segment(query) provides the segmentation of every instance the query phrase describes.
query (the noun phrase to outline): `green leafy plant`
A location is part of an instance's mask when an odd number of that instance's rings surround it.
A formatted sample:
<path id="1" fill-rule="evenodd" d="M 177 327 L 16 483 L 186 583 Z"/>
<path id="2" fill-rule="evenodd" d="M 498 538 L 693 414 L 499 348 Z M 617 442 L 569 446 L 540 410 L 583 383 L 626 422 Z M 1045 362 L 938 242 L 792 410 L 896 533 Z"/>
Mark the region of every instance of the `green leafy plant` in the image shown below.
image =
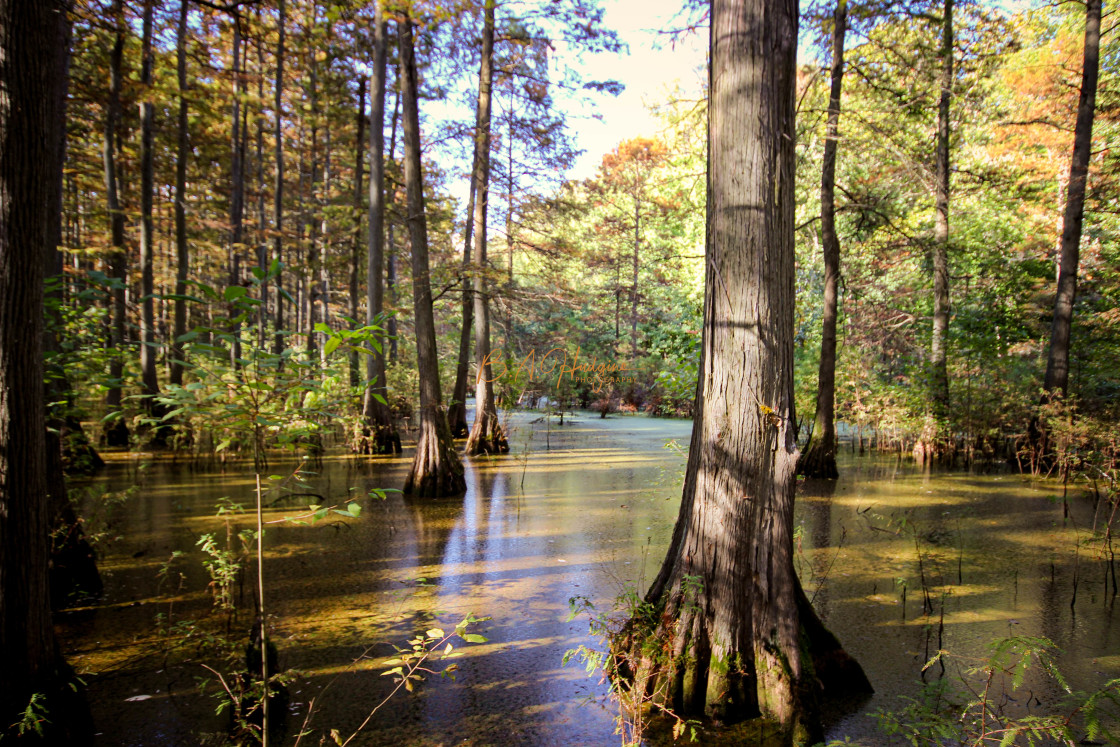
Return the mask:
<path id="1" fill-rule="evenodd" d="M 1026 745 L 1030 747 L 1056 743 L 1070 746 L 1104 739 L 1113 744 L 1120 738 L 1120 679 L 1109 680 L 1093 693 L 1079 693 L 1072 691 L 1056 664 L 1057 649 L 1048 639 L 1034 637 L 1009 637 L 992 643 L 988 658 L 969 662 L 945 651 L 939 651 L 925 666 L 923 672 L 944 659 L 961 660 L 963 666 L 955 679 L 939 679 L 927 684 L 917 698 L 903 697 L 904 706 L 896 711 L 879 711 L 874 714 L 882 731 L 915 747 L 961 744 L 970 747 Z M 1044 677 L 1067 694 L 1058 712 L 1046 714 L 1030 713 L 1034 696 L 1022 697 L 1028 675 Z"/>
<path id="2" fill-rule="evenodd" d="M 611 642 L 619 639 L 623 626 L 636 620 L 654 626 L 656 610 L 641 598 L 635 585 L 629 583 L 616 599 L 610 613 L 600 613 L 587 597 L 579 595 L 569 598 L 569 622 L 584 614 L 589 619 L 589 632 L 600 641 L 602 648 L 592 648 L 582 644 L 565 652 L 561 663 L 566 666 L 573 660 L 581 662 L 589 676 L 597 676 L 608 683 L 610 698 L 616 702 L 615 733 L 619 735 L 624 747 L 634 747 L 643 743 L 643 737 L 652 717 L 657 714 L 669 719 L 674 741 L 687 734 L 692 742 L 698 741 L 698 721 L 683 718 L 664 704 L 666 700 L 660 693 L 650 692 L 641 686 L 635 686 L 628 674 L 636 670 L 628 651 L 623 651 L 611 646 Z M 689 576 L 684 581 L 685 594 L 691 598 L 700 585 L 700 578 Z"/>

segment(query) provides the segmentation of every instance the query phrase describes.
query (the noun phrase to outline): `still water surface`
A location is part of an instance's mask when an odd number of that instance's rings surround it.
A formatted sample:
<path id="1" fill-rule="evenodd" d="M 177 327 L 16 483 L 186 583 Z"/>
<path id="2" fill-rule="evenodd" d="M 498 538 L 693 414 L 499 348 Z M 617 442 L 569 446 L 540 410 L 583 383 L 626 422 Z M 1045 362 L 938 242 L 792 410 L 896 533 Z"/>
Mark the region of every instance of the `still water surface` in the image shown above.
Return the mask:
<path id="1" fill-rule="evenodd" d="M 583 414 L 559 427 L 525 412 L 511 415 L 511 455 L 468 462 L 465 497 L 415 502 L 393 492 L 383 501 L 366 497 L 371 488 L 399 488 L 412 456 L 377 460 L 333 455 L 314 468 L 310 489 L 332 504 L 358 500 L 362 516 L 309 526 L 273 525 L 266 532 L 266 598 L 282 665 L 305 673 L 292 688 L 288 735 L 297 734 L 314 699 L 306 745 L 330 730 L 350 735 L 392 687 L 383 663 L 397 645 L 435 626 L 449 630 L 467 614 L 493 618 L 474 627 L 488 643 L 462 646 L 455 681 L 432 676 L 412 694 L 402 692 L 380 709 L 352 745 L 617 745 L 605 684 L 560 661 L 569 648 L 597 645 L 583 620 L 567 621 L 570 597 L 584 595 L 605 611 L 628 586 L 644 591 L 661 561 L 677 515 L 690 422 Z M 1093 503 L 1072 498 L 1069 520 L 1050 497 L 1058 487 L 1009 474 L 927 474 L 891 458 L 843 456 L 839 482 L 801 484 L 798 503 L 799 572 L 821 615 L 866 670 L 878 693 L 854 712 L 831 714 L 830 735 L 885 745 L 866 712 L 897 707 L 899 695 L 917 693 L 921 667 L 939 646 L 962 656 L 983 656 L 990 641 L 1010 635 L 1047 636 L 1065 650 L 1059 663 L 1075 688 L 1089 689 L 1120 673 L 1120 638 L 1112 625 L 1113 599 L 1105 588 L 1105 566 L 1093 549 L 1073 550 L 1092 524 Z M 214 515 L 221 498 L 251 506 L 254 480 L 246 468 L 218 471 L 128 457 L 98 479 L 117 488 L 138 483 L 139 490 L 119 506 L 92 508 L 91 529 L 104 532 L 106 596 L 98 605 L 63 615 L 61 632 L 71 661 L 89 683 L 100 745 L 193 745 L 224 727 L 213 700 L 198 695 L 197 680 L 208 675 L 180 637 L 157 635 L 156 620 L 197 621 L 212 629 L 224 619 L 213 612 L 196 540 L 207 531 L 225 538 L 225 522 Z M 242 612 L 231 627 L 246 634 L 253 616 L 254 568 L 238 590 Z M 272 492 L 266 521 L 294 515 L 311 500 Z M 1056 699 L 1056 689 L 1039 680 L 1033 693 L 1043 705 Z M 252 526 L 249 515 L 233 516 L 234 529 Z M 925 616 L 924 576 L 933 613 Z M 159 573 L 175 550 L 184 554 Z M 269 472 L 283 472 L 292 465 L 274 463 Z"/>

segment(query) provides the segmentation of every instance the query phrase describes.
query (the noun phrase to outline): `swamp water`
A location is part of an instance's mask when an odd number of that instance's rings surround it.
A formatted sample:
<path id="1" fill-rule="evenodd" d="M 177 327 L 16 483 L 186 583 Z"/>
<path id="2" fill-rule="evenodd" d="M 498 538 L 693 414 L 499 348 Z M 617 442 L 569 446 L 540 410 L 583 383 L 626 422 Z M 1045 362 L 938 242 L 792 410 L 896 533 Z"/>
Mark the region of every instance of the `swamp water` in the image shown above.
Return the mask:
<path id="1" fill-rule="evenodd" d="M 362 516 L 306 526 L 270 525 L 265 534 L 266 605 L 281 665 L 304 673 L 292 687 L 287 744 L 292 744 L 314 699 L 307 746 L 332 729 L 349 736 L 393 687 L 383 662 L 409 639 L 435 626 L 449 631 L 468 614 L 493 618 L 472 627 L 487 643 L 461 644 L 455 681 L 431 675 L 412 693 L 398 692 L 351 743 L 367 745 L 613 745 L 615 713 L 604 685 L 576 664 L 561 667 L 563 653 L 580 645 L 597 646 L 583 617 L 567 622 L 570 596 L 585 595 L 604 612 L 629 585 L 643 593 L 659 567 L 677 516 L 690 422 L 581 414 L 561 426 L 525 412 L 511 416 L 511 455 L 467 461 L 467 494 L 460 498 L 414 501 L 391 492 L 385 501 L 365 497 L 371 488 L 399 488 L 411 460 L 327 456 L 308 482 L 327 504 L 360 502 Z M 1087 498 L 1071 498 L 1069 520 L 1050 496 L 1061 487 L 1009 474 L 924 474 L 913 465 L 882 457 L 844 456 L 840 481 L 799 485 L 797 562 L 805 587 L 823 618 L 864 667 L 877 692 L 854 712 L 830 716 L 829 736 L 871 745 L 888 743 L 867 712 L 901 707 L 897 696 L 917 694 L 921 668 L 939 646 L 963 657 L 984 658 L 990 641 L 1012 635 L 1047 636 L 1065 651 L 1057 661 L 1075 689 L 1092 689 L 1120 673 L 1120 633 L 1112 625 L 1114 605 L 1099 552 L 1076 543 L 1087 538 L 1095 507 Z M 194 745 L 226 725 L 213 699 L 199 694 L 198 679 L 211 678 L 179 634 L 158 635 L 157 622 L 197 621 L 199 629 L 222 629 L 226 617 L 212 608 L 197 538 L 210 531 L 224 544 L 227 524 L 214 514 L 221 498 L 252 506 L 254 478 L 245 464 L 222 473 L 132 456 L 117 462 L 97 481 L 117 489 L 136 483 L 134 495 L 118 505 L 91 507 L 91 527 L 111 540 L 103 546 L 104 600 L 60 615 L 60 634 L 70 661 L 89 685 L 99 745 Z M 240 610 L 231 628 L 245 640 L 254 615 L 255 564 L 235 588 Z M 266 521 L 298 514 L 312 499 L 268 494 Z M 1043 711 L 1060 693 L 1042 680 L 1029 683 Z M 255 526 L 251 513 L 231 517 L 235 529 Z M 934 612 L 926 617 L 922 577 Z M 184 554 L 159 574 L 175 550 Z M 279 473 L 291 466 L 275 463 L 267 472 Z M 727 734 L 722 743 L 749 743 Z"/>

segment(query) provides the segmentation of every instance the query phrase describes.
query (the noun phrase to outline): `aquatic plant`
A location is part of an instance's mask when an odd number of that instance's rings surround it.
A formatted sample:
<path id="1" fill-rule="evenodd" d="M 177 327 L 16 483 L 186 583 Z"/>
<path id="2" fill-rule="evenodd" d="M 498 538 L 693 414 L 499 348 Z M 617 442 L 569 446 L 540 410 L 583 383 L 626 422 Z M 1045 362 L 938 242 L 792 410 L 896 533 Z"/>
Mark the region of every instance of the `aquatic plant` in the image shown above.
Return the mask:
<path id="1" fill-rule="evenodd" d="M 1078 744 L 1096 744 L 1103 739 L 1114 745 L 1120 739 L 1120 679 L 1109 680 L 1094 692 L 1073 692 L 1056 664 L 1057 648 L 1050 640 L 1038 637 L 1009 637 L 991 643 L 989 656 L 981 660 L 972 660 L 940 649 L 926 664 L 923 673 L 937 663 L 955 662 L 957 674 L 951 678 L 941 677 L 926 684 L 917 698 L 902 697 L 903 705 L 899 710 L 878 711 L 874 714 L 882 731 L 915 747 L 956 744 L 978 747 L 995 743 L 1003 747 L 1057 743 L 1073 747 Z M 1031 689 L 1025 686 L 1028 675 L 1045 679 L 1067 694 L 1062 705 L 1048 713 L 1033 713 L 1032 709 L 1042 704 Z"/>

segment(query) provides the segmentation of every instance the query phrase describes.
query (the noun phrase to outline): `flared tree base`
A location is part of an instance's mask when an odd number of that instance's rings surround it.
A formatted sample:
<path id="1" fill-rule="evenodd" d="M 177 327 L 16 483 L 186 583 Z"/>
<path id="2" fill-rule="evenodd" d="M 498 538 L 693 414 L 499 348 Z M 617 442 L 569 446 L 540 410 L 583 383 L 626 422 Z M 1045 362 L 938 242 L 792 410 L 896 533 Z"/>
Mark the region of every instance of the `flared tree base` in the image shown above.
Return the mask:
<path id="1" fill-rule="evenodd" d="M 837 479 L 839 474 L 836 462 L 835 449 L 827 446 L 820 440 L 814 440 L 806 451 L 800 455 L 797 465 L 797 474 L 814 479 Z"/>
<path id="2" fill-rule="evenodd" d="M 469 430 L 466 415 L 466 406 L 458 403 L 451 406 L 448 410 L 448 422 L 451 434 L 454 439 L 468 438 Z"/>
<path id="3" fill-rule="evenodd" d="M 485 412 L 477 418 L 469 434 L 465 449 L 465 454 L 472 455 L 508 453 L 510 449 L 509 444 L 496 414 L 496 412 Z"/>
<path id="4" fill-rule="evenodd" d="M 706 633 L 707 621 L 700 606 L 686 599 L 664 600 L 662 609 L 646 607 L 612 640 L 609 675 L 627 682 L 632 694 L 642 693 L 642 700 L 654 702 L 682 718 L 706 718 L 717 724 L 729 724 L 762 717 L 784 729 L 789 744 L 815 744 L 823 738 L 819 715 L 821 699 L 845 699 L 874 691 L 861 666 L 846 651 L 818 617 L 798 582 L 795 591 L 803 650 L 810 655 L 803 658 L 800 675 L 791 671 L 788 662 L 764 640 L 755 640 L 753 650 L 740 651 L 718 650 Z"/>
<path id="5" fill-rule="evenodd" d="M 455 449 L 443 412 L 437 412 L 430 418 L 421 418 L 420 433 L 413 463 L 402 492 L 418 497 L 443 497 L 465 493 L 466 485 L 462 463 Z"/>

